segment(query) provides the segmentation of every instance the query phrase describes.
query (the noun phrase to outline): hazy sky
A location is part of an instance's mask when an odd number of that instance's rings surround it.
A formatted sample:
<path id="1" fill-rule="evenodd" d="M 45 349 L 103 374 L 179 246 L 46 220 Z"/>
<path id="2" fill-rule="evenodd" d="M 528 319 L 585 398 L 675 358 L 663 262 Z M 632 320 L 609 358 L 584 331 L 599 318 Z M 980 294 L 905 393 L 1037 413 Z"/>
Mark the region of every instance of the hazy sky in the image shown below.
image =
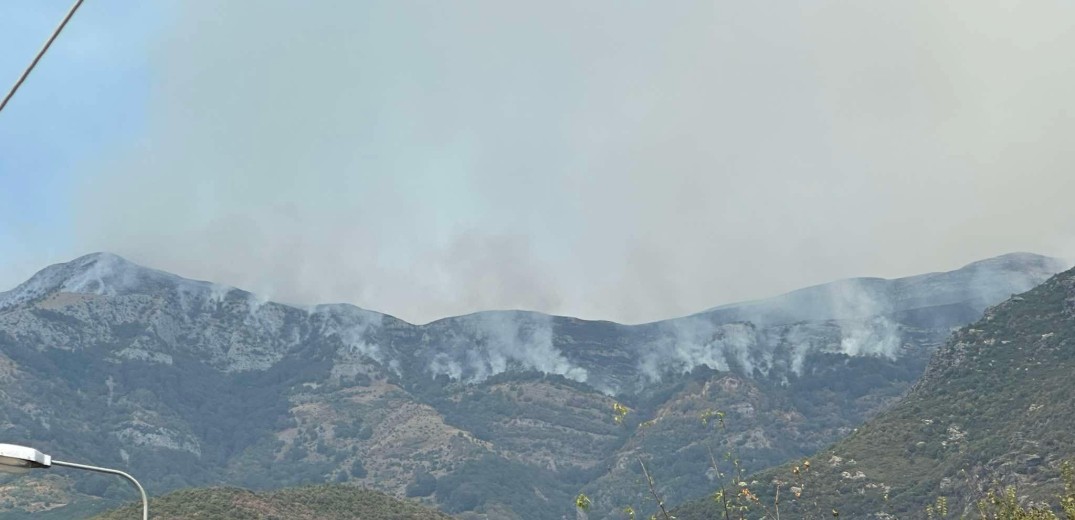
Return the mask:
<path id="1" fill-rule="evenodd" d="M 1066 0 L 1010 1 L 541 1 L 122 2 L 89 0 L 0 120 L 0 286 L 11 287 L 45 265 L 102 249 L 180 275 L 232 284 L 290 303 L 348 302 L 417 322 L 484 309 L 517 308 L 629 322 L 654 320 L 851 276 L 898 276 L 951 268 L 1017 249 L 1075 258 L 1075 59 L 1075 4 Z M 0 83 L 9 86 L 70 4 L 65 0 L 9 0 L 0 5 Z"/>

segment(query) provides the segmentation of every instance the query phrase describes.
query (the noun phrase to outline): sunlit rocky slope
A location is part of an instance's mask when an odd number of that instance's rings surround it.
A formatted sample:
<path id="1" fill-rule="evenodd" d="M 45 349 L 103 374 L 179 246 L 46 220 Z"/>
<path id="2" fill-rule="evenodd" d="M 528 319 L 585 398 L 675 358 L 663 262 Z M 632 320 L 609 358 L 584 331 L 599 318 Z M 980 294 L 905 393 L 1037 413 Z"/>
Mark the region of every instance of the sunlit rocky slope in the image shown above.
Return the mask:
<path id="1" fill-rule="evenodd" d="M 110 254 L 95 254 L 50 267 L 0 298 L 0 441 L 33 445 L 55 456 L 123 468 L 141 477 L 153 494 L 191 485 L 229 484 L 262 488 L 326 481 L 351 482 L 423 500 L 448 512 L 480 517 L 542 519 L 574 515 L 572 497 L 583 489 L 596 500 L 591 518 L 636 501 L 641 491 L 634 456 L 645 453 L 669 500 L 683 500 L 709 491 L 704 452 L 735 444 L 749 468 L 759 469 L 816 451 L 846 433 L 903 394 L 920 375 L 932 351 L 956 327 L 977 319 L 986 307 L 1035 286 L 1065 266 L 1053 259 L 1027 254 L 1005 255 L 951 271 L 895 280 L 853 279 L 806 289 L 769 300 L 719 307 L 685 318 L 634 326 L 522 312 L 486 312 L 417 325 L 349 305 L 291 306 L 265 301 L 245 291 L 140 267 Z M 130 495 L 123 485 L 101 476 L 72 475 L 52 469 L 53 475 L 0 482 L 11 498 L 2 504 L 9 512 L 102 507 Z M 718 436 L 698 425 L 697 416 L 708 409 L 728 410 L 729 434 Z M 612 423 L 610 412 L 614 399 L 633 409 L 625 426 Z M 638 421 L 658 419 L 640 436 Z"/>

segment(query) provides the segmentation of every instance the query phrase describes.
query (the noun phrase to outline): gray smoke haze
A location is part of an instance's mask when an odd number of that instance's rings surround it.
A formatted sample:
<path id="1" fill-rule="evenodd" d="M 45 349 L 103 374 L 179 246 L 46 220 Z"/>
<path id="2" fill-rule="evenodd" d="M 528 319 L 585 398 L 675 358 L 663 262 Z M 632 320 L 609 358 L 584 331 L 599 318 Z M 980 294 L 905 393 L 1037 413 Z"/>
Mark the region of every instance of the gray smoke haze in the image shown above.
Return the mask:
<path id="1" fill-rule="evenodd" d="M 145 265 L 247 289 L 275 300 L 295 303 L 348 302 L 417 322 L 483 309 L 520 308 L 625 322 L 649 321 L 853 275 L 896 276 L 958 267 L 972 260 L 1016 250 L 1075 257 L 1075 205 L 1071 205 L 1075 93 L 1075 4 L 1062 2 L 955 1 L 869 2 L 505 2 L 483 0 L 456 2 L 175 2 L 174 22 L 157 41 L 148 134 L 92 168 L 75 213 L 84 250 L 110 250 Z"/>

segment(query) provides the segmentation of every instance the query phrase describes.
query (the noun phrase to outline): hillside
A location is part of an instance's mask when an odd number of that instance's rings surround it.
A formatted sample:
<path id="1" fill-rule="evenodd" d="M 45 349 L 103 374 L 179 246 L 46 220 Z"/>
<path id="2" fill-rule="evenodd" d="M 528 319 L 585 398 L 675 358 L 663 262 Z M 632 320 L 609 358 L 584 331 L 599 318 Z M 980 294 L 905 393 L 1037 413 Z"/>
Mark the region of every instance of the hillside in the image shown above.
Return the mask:
<path id="1" fill-rule="evenodd" d="M 594 498 L 594 516 L 634 503 L 642 492 L 634 456 L 650 453 L 652 470 L 670 501 L 681 501 L 710 492 L 704 453 L 736 447 L 749 469 L 760 469 L 812 453 L 835 441 L 903 395 L 920 376 L 932 352 L 953 329 L 979 317 L 986 304 L 1028 289 L 1061 269 L 1056 260 L 1029 254 L 1004 255 L 952 271 L 903 279 L 838 282 L 766 301 L 730 306 L 679 319 L 633 326 L 516 311 L 479 313 L 417 325 L 349 305 L 290 306 L 266 301 L 248 292 L 145 268 L 111 254 L 94 254 L 47 268 L 0 298 L 0 439 L 31 445 L 60 458 L 122 468 L 138 476 L 153 495 L 188 487 L 227 485 L 264 489 L 324 482 L 350 482 L 475 517 L 542 519 L 573 515 L 572 498 L 581 489 Z M 13 511 L 74 511 L 130 498 L 129 489 L 109 479 L 54 470 L 44 475 L 0 480 L 0 486 L 33 497 L 3 505 Z M 710 408 L 728 411 L 728 433 L 721 435 L 698 425 L 697 416 Z M 614 425 L 609 414 L 615 400 L 633 409 L 626 426 Z M 636 425 L 655 419 L 643 433 Z"/>
<path id="2" fill-rule="evenodd" d="M 319 485 L 259 493 L 237 488 L 217 488 L 181 490 L 150 500 L 151 517 L 158 520 L 184 520 L 195 518 L 202 520 L 262 520 L 266 519 L 295 520 L 352 520 L 358 518 L 365 520 L 449 520 L 448 516 L 436 511 L 374 491 L 343 485 Z M 96 520 L 123 520 L 140 516 L 141 503 L 92 517 Z"/>
<path id="3" fill-rule="evenodd" d="M 815 499 L 823 512 L 835 508 L 849 518 L 923 517 L 925 506 L 942 496 L 947 498 L 949 511 L 957 515 L 990 490 L 1015 485 L 1022 500 L 1054 502 L 1060 490 L 1061 463 L 1075 458 L 1075 395 L 1072 391 L 1072 375 L 1075 371 L 1075 269 L 1056 276 L 1040 286 L 989 309 L 981 320 L 958 331 L 933 357 L 923 378 L 905 399 L 856 430 L 852 435 L 815 455 L 805 492 L 807 511 L 813 511 Z M 700 501 L 676 511 L 681 520 L 712 518 L 720 512 L 712 501 Z M 794 481 L 789 466 L 755 476 L 759 482 Z M 794 513 L 800 504 L 785 503 L 786 510 Z M 771 487 L 761 483 L 758 492 L 771 494 Z"/>

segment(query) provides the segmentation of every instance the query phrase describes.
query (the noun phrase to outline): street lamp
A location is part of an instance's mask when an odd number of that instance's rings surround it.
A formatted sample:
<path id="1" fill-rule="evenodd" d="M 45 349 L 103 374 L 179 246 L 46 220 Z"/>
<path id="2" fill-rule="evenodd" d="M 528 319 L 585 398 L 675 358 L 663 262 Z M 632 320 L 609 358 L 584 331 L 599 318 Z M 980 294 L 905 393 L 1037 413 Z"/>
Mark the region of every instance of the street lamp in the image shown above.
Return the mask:
<path id="1" fill-rule="evenodd" d="M 142 518 L 148 520 L 148 501 L 146 493 L 138 481 L 128 473 L 118 470 L 54 460 L 50 456 L 30 447 L 0 443 L 0 472 L 15 473 L 24 473 L 37 468 L 48 468 L 54 465 L 92 471 L 120 476 L 133 483 L 140 493 L 143 507 Z"/>

